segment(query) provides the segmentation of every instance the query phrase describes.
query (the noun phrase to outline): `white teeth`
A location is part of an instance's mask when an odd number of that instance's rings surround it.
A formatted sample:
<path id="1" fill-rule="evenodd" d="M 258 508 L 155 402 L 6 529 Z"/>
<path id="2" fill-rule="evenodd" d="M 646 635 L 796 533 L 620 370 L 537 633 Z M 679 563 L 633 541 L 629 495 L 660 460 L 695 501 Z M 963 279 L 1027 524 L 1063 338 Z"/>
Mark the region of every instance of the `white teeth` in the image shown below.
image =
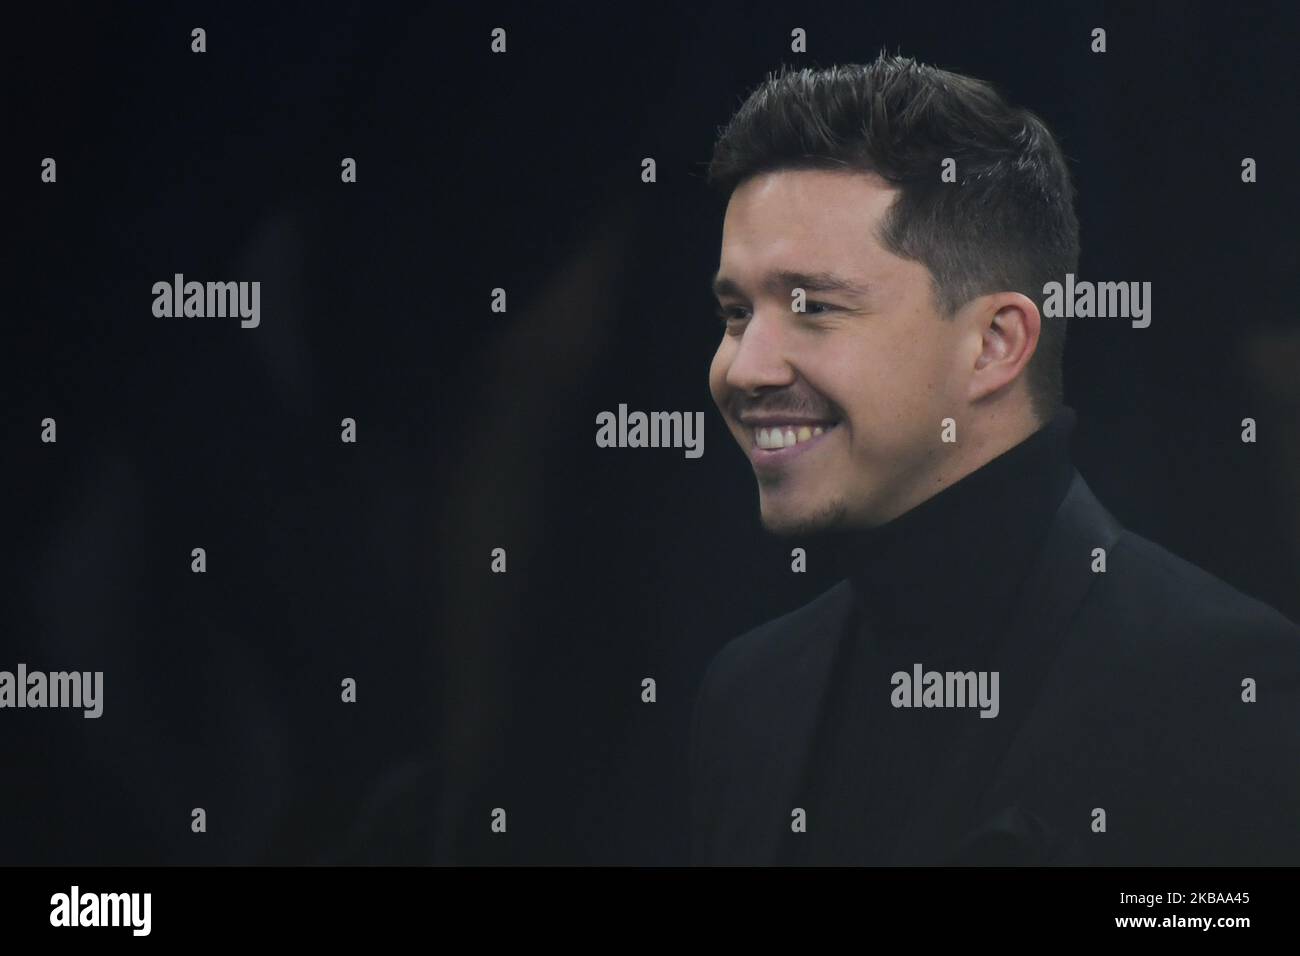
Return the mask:
<path id="1" fill-rule="evenodd" d="M 822 426 L 811 427 L 804 425 L 797 428 L 794 426 L 763 428 L 756 429 L 754 434 L 757 447 L 767 450 L 777 450 L 810 440 L 824 433 L 827 429 Z"/>

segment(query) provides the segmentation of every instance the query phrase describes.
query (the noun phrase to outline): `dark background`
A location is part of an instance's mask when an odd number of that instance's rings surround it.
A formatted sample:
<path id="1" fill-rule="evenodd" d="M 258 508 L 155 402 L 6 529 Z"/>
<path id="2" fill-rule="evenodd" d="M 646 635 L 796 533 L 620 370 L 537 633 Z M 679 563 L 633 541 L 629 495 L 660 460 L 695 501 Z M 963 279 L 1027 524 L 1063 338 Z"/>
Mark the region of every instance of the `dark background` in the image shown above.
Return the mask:
<path id="1" fill-rule="evenodd" d="M 1297 317 L 1295 4 L 1183 4 L 1080 4 L 1063 11 L 1025 4 L 630 5 L 388 5 L 360 3 L 45 6 L 7 15 L 5 193 L 10 252 L 5 323 L 3 669 L 104 670 L 104 717 L 85 721 L 77 711 L 0 711 L 0 863 L 684 863 L 686 856 L 685 744 L 690 705 L 707 661 L 730 637 L 807 601 L 836 580 L 814 555 L 806 576 L 789 573 L 789 546 L 761 533 L 753 477 L 710 401 L 706 370 L 720 334 L 705 285 L 716 265 L 724 200 L 702 181 L 715 131 L 769 69 L 868 60 L 883 48 L 988 79 L 1049 122 L 1071 161 L 1080 195 L 1083 279 L 1153 282 L 1153 324 L 1077 319 L 1067 349 L 1067 401 L 1079 414 L 1074 457 L 1093 489 L 1125 525 L 1300 619 L 1300 322 Z M 263 320 L 153 318 L 151 284 L 178 271 L 195 280 L 261 280 Z M 595 448 L 595 414 L 618 407 L 706 412 L 705 451 Z M 58 159 L 58 185 L 38 181 L 43 156 Z M 358 184 L 339 183 L 342 157 L 358 159 Z M 507 808 L 509 834 L 489 833 L 489 812 Z M 808 30 L 809 54 L 788 52 L 793 27 Z M 508 54 L 488 52 L 493 27 L 508 29 Z M 489 574 L 489 553 L 507 548 L 508 574 Z M 1244 416 L 1259 420 L 1259 443 L 1239 442 Z M 342 417 L 358 420 L 358 444 L 339 442 Z M 488 310 L 494 286 L 508 289 L 508 314 Z M 207 548 L 208 573 L 190 573 L 191 548 Z M 1108 53 L 1088 52 L 1094 26 L 1108 30 Z M 39 422 L 57 418 L 58 444 L 41 444 Z M 1258 160 L 1259 183 L 1240 182 L 1242 157 Z M 208 53 L 190 53 L 192 27 L 208 30 Z M 340 703 L 340 680 L 358 680 L 358 703 Z M 190 832 L 191 808 L 207 809 L 208 833 Z M 644 676 L 658 680 L 658 703 L 639 701 Z M 657 159 L 658 183 L 640 182 L 644 156 Z"/>

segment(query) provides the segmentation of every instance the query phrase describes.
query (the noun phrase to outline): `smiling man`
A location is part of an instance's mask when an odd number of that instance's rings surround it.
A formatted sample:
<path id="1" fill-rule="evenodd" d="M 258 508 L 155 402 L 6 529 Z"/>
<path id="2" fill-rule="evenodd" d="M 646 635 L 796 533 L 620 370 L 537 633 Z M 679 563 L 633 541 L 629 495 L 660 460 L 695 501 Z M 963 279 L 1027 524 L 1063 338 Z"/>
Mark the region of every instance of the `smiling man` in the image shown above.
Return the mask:
<path id="1" fill-rule="evenodd" d="M 711 389 L 736 439 L 750 454 L 758 481 L 764 526 L 777 533 L 807 532 L 828 527 L 883 524 L 1027 436 L 1037 425 L 1026 369 L 1040 337 L 1040 315 L 1031 298 L 1010 290 L 975 297 L 943 322 L 927 266 L 892 253 L 880 236 L 897 191 L 876 173 L 787 169 L 751 176 L 732 194 L 724 224 L 722 264 L 714 283 L 726 332 L 713 364 Z M 1059 243 L 1034 250 L 1037 261 L 1025 263 L 1026 279 L 1052 274 L 1051 248 L 1060 257 L 1071 253 Z M 961 441 L 938 445 L 939 422 L 955 414 Z M 796 289 L 805 293 L 802 313 L 791 308 Z M 958 238 L 942 233 L 930 240 L 948 246 Z M 1058 198 L 1064 219 L 1069 201 L 1067 192 Z"/>
<path id="2" fill-rule="evenodd" d="M 714 290 L 724 330 L 710 372 L 710 390 L 732 434 L 753 465 L 762 525 L 842 564 L 846 579 L 808 605 L 733 640 L 713 659 L 696 701 L 691 740 L 693 858 L 700 863 L 1300 863 L 1300 632 L 1276 612 L 1121 527 L 1093 496 L 1070 460 L 1068 438 L 1076 416 L 1061 400 L 1065 319 L 1043 317 L 1043 288 L 1077 271 L 1078 230 L 1068 169 L 1048 128 L 984 82 L 884 55 L 871 65 L 779 72 L 754 91 L 720 135 L 708 174 L 728 198 Z"/>

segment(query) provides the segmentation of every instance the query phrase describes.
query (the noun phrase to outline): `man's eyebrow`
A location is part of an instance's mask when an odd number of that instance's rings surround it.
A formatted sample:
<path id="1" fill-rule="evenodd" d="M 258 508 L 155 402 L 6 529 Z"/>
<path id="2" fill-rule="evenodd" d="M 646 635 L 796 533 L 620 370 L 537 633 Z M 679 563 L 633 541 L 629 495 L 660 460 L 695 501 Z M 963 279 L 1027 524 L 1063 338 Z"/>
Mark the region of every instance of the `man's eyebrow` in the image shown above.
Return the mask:
<path id="1" fill-rule="evenodd" d="M 761 280 L 764 291 L 773 296 L 785 295 L 795 288 L 801 288 L 808 292 L 833 292 L 866 298 L 870 293 L 869 288 L 835 273 L 823 271 L 809 273 L 789 270 L 779 270 L 768 274 Z M 744 293 L 737 282 L 718 273 L 712 279 L 711 288 L 714 295 L 720 297 L 727 295 L 743 297 Z"/>

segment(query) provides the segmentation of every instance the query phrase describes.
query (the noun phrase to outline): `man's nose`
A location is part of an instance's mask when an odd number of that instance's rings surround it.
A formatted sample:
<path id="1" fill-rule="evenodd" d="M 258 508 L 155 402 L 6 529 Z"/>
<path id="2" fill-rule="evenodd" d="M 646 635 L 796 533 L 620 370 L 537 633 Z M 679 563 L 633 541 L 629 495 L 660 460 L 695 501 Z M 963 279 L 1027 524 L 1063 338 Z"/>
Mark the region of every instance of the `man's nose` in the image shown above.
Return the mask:
<path id="1" fill-rule="evenodd" d="M 749 393 L 755 393 L 764 388 L 788 386 L 794 382 L 795 375 L 788 359 L 788 343 L 779 319 L 769 315 L 761 317 L 756 313 L 749 321 L 740 337 L 738 346 L 725 376 L 729 387 Z"/>

